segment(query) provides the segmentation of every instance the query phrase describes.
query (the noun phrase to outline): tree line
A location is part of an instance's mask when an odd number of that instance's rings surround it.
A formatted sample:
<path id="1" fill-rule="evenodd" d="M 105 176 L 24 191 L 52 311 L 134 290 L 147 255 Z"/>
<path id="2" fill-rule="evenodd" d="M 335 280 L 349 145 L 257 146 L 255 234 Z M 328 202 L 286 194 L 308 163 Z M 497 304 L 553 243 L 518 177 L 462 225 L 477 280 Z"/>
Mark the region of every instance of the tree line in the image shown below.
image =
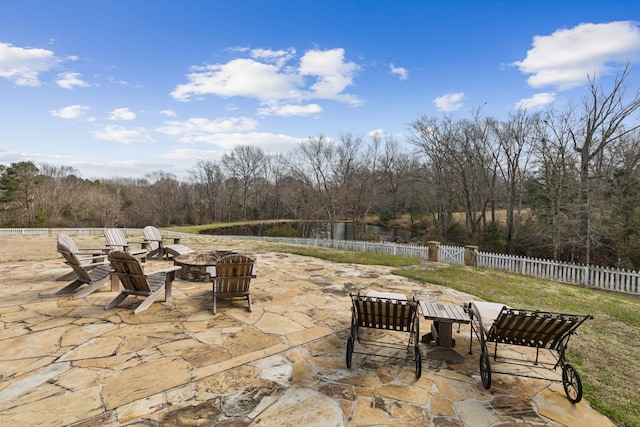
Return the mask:
<path id="1" fill-rule="evenodd" d="M 289 153 L 266 154 L 259 146 L 239 145 L 216 161 L 201 159 L 189 170 L 188 177 L 179 181 L 174 175 L 159 170 L 139 179 L 82 179 L 73 167 L 23 162 L 0 166 L 0 227 L 141 227 L 152 224 L 160 227 L 251 220 L 295 219 L 303 225 L 312 221 L 327 221 L 330 236 L 337 221 L 353 221 L 356 239 L 365 239 L 364 225 L 374 217 L 383 222 L 406 217 L 421 243 L 431 239 L 451 244 L 477 244 L 481 250 L 583 263 L 638 269 L 640 265 L 640 126 L 634 115 L 640 109 L 640 93 L 628 86 L 629 68 L 624 69 L 607 88 L 601 81 L 590 77 L 585 97 L 577 104 L 569 103 L 534 112 L 520 110 L 499 121 L 476 109 L 469 118 L 419 116 L 409 125 L 403 143 L 393 136 L 374 134 L 368 139 L 345 132 L 336 141 L 321 135 L 307 138 Z"/>

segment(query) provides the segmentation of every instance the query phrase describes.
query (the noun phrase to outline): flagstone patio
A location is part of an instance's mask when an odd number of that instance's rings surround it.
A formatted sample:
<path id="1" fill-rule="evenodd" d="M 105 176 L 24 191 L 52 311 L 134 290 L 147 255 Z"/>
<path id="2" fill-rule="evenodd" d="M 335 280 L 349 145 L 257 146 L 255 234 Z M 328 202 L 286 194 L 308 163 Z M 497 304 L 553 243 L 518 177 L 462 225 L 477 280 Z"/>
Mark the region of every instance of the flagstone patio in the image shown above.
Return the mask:
<path id="1" fill-rule="evenodd" d="M 574 405 L 567 400 L 559 382 L 495 375 L 491 390 L 484 390 L 478 372 L 478 354 L 468 355 L 469 325 L 454 329 L 457 350 L 464 355 L 464 363 L 424 359 L 421 379 L 416 379 L 411 353 L 406 361 L 354 355 L 352 369 L 346 369 L 345 351 L 350 321 L 350 292 L 373 289 L 428 297 L 441 302 L 459 304 L 474 298 L 436 285 L 426 285 L 390 274 L 391 268 L 331 263 L 313 258 L 256 249 L 253 241 L 219 237 L 186 237 L 181 243 L 198 250 L 234 249 L 257 257 L 258 275 L 252 283 L 253 312 L 247 312 L 246 302 L 219 301 L 217 315 L 211 314 L 211 284 L 175 279 L 171 301 L 154 303 L 148 310 L 133 316 L 133 297 L 115 309 L 102 309 L 115 295 L 108 284 L 84 299 L 42 298 L 38 294 L 60 288 L 67 283 L 54 280 L 68 270 L 55 250 L 55 236 L 0 236 L 3 249 L 0 261 L 0 425 L 23 426 L 87 426 L 110 425 L 151 426 L 376 426 L 614 426 L 608 419 L 591 408 L 586 400 Z M 101 236 L 72 236 L 80 248 L 104 245 Z M 144 267 L 151 271 L 170 264 L 156 259 Z M 430 322 L 421 318 L 421 331 L 429 331 Z M 423 355 L 433 346 L 421 343 Z"/>

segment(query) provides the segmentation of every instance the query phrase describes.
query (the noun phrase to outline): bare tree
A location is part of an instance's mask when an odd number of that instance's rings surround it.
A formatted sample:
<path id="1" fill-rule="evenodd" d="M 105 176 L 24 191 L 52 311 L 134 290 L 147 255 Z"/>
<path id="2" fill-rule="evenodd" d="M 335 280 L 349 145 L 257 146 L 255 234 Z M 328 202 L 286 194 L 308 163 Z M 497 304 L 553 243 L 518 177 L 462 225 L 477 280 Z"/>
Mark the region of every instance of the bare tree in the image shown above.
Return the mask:
<path id="1" fill-rule="evenodd" d="M 198 217 L 206 222 L 213 221 L 221 221 L 222 219 L 220 208 L 218 206 L 218 201 L 223 189 L 224 176 L 220 167 L 217 163 L 209 160 L 199 160 L 196 164 L 189 172 L 190 180 L 195 189 L 195 193 L 197 198 L 196 203 L 197 209 L 199 213 Z"/>
<path id="2" fill-rule="evenodd" d="M 627 99 L 627 81 L 630 71 L 629 64 L 624 70 L 615 77 L 612 88 L 608 90 L 604 88 L 602 82 L 597 80 L 593 77 L 589 77 L 589 95 L 583 100 L 583 112 L 577 129 L 571 132 L 574 150 L 578 153 L 580 160 L 580 191 L 579 195 L 580 213 L 580 233 L 583 243 L 585 264 L 590 264 L 590 220 L 591 216 L 590 195 L 590 170 L 593 162 L 612 141 L 631 131 L 625 125 L 628 118 L 640 108 L 640 92 L 636 91 L 634 95 Z"/>
<path id="3" fill-rule="evenodd" d="M 456 197 L 465 213 L 465 223 L 474 240 L 477 240 L 480 224 L 485 221 L 487 209 L 493 199 L 495 182 L 495 166 L 489 145 L 486 122 L 464 120 L 454 121 L 450 116 L 440 120 L 423 116 L 411 124 L 413 130 L 408 140 L 418 147 L 429 161 L 429 167 L 437 180 L 434 184 L 442 187 L 441 202 L 449 205 L 442 208 L 442 212 L 454 212 L 458 207 L 448 199 L 452 195 Z"/>
<path id="4" fill-rule="evenodd" d="M 570 133 L 573 126 L 573 109 L 570 105 L 564 112 L 558 112 L 552 109 L 545 113 L 544 119 L 539 124 L 540 141 L 533 146 L 534 156 L 534 170 L 528 182 L 528 189 L 536 227 L 531 237 L 530 246 L 544 250 L 548 248 L 552 259 L 573 259 L 573 251 L 578 242 L 576 202 L 578 181 L 577 158 L 573 151 Z"/>
<path id="5" fill-rule="evenodd" d="M 390 211 L 391 217 L 396 218 L 400 215 L 406 202 L 407 186 L 407 182 L 411 173 L 417 166 L 412 156 L 408 153 L 401 150 L 398 141 L 389 136 L 385 137 L 383 143 L 381 135 L 375 133 L 372 137 L 372 142 L 374 146 L 382 146 L 378 155 L 378 163 L 380 178 L 380 185 L 381 189 L 389 200 L 383 202 L 382 208 Z"/>
<path id="6" fill-rule="evenodd" d="M 167 226 L 184 223 L 185 201 L 185 194 L 182 190 L 180 183 L 173 174 L 162 171 L 155 171 L 144 176 L 149 181 L 148 191 L 153 209 L 152 218 L 154 219 L 146 224 L 155 224 L 159 226 Z"/>
<path id="7" fill-rule="evenodd" d="M 263 150 L 257 147 L 245 145 L 234 147 L 233 152 L 224 154 L 221 161 L 223 166 L 230 176 L 238 180 L 240 184 L 242 192 L 242 219 L 247 220 L 247 205 L 250 191 L 257 178 L 263 174 L 266 164 L 265 156 Z"/>
<path id="8" fill-rule="evenodd" d="M 374 139 L 373 144 L 365 147 L 362 138 L 348 134 L 341 135 L 341 142 L 338 148 L 338 160 L 334 174 L 339 184 L 347 212 L 352 219 L 355 240 L 361 239 L 365 229 L 367 217 L 371 212 L 375 205 L 379 203 L 378 195 L 383 190 L 380 183 L 381 179 L 377 164 L 380 146 L 379 140 Z"/>
<path id="9" fill-rule="evenodd" d="M 337 158 L 337 151 L 333 142 L 322 135 L 315 137 L 310 137 L 305 141 L 299 144 L 292 156 L 291 170 L 295 178 L 305 184 L 311 190 L 319 208 L 324 214 L 322 219 L 328 219 L 331 238 L 334 238 L 335 224 L 337 219 L 339 190 L 333 172 Z"/>
<path id="10" fill-rule="evenodd" d="M 67 166 L 61 166 L 59 167 L 47 164 L 42 164 L 39 169 L 40 185 L 36 188 L 35 195 L 36 210 L 43 214 L 49 226 L 57 226 L 64 225 L 65 220 L 64 218 L 65 212 L 82 199 L 84 193 L 81 189 L 87 185 L 87 184 L 77 177 L 78 171 L 71 167 Z"/>
<path id="11" fill-rule="evenodd" d="M 535 115 L 529 115 L 525 110 L 520 110 L 515 114 L 510 114 L 506 122 L 492 121 L 492 129 L 497 140 L 499 151 L 495 152 L 496 163 L 500 171 L 507 190 L 506 195 L 506 252 L 509 254 L 513 253 L 513 241 L 515 237 L 517 224 L 515 216 L 516 208 L 521 207 L 522 185 L 532 152 L 532 148 L 540 137 L 537 132 L 539 117 Z"/>

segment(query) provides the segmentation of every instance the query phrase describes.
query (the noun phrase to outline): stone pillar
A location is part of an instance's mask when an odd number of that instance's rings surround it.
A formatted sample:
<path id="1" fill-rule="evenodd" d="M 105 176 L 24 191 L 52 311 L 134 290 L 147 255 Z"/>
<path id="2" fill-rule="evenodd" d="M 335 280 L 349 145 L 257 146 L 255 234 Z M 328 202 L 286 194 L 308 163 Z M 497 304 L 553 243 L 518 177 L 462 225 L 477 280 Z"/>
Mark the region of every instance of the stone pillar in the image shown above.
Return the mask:
<path id="1" fill-rule="evenodd" d="M 429 241 L 428 243 L 427 241 L 428 249 L 428 261 L 438 262 L 439 258 L 439 250 L 440 242 L 434 241 Z"/>
<path id="2" fill-rule="evenodd" d="M 467 245 L 466 247 L 465 245 L 465 254 L 464 259 L 465 265 L 470 266 L 475 266 L 476 264 L 476 257 L 478 250 L 478 246 Z"/>

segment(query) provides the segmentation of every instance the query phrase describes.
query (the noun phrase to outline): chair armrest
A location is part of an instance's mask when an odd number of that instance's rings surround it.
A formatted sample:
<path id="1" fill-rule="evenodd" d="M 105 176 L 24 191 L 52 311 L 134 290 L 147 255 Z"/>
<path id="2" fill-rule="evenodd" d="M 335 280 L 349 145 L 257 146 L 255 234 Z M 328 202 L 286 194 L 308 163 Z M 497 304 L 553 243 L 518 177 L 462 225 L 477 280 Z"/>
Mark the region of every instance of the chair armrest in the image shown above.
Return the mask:
<path id="1" fill-rule="evenodd" d="M 181 266 L 174 266 L 159 270 L 158 270 L 145 274 L 146 277 L 157 275 L 163 275 L 172 272 L 176 271 L 181 270 Z"/>
<path id="2" fill-rule="evenodd" d="M 180 242 L 181 238 L 177 237 L 172 238 L 170 237 L 162 237 L 161 240 L 157 240 L 159 244 L 163 245 L 164 244 L 176 244 L 174 245 L 180 244 Z"/>
<path id="3" fill-rule="evenodd" d="M 209 266 L 205 268 L 206 273 L 212 278 L 217 277 L 216 268 L 216 266 Z M 252 268 L 251 275 L 245 276 L 236 276 L 239 277 L 247 277 L 256 278 L 257 276 L 257 265 L 254 264 Z"/>
<path id="4" fill-rule="evenodd" d="M 109 262 L 105 260 L 105 261 L 94 262 L 90 263 L 84 263 L 78 264 L 78 266 L 84 268 L 91 267 L 95 267 L 103 265 L 109 265 Z M 67 261 L 66 264 L 69 264 Z"/>
<path id="5" fill-rule="evenodd" d="M 93 255 L 97 253 L 98 252 L 103 253 L 107 253 L 111 251 L 111 248 L 106 247 L 103 247 L 99 248 L 81 248 L 74 254 L 87 255 Z"/>

